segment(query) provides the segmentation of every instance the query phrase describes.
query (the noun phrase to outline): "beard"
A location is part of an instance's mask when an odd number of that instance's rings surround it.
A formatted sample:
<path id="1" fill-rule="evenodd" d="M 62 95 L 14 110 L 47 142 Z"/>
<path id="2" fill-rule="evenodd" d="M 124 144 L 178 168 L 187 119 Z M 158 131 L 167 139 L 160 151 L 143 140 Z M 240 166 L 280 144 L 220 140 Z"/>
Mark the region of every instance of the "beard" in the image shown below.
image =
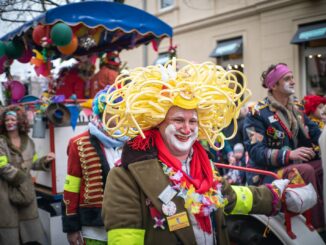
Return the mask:
<path id="1" fill-rule="evenodd" d="M 181 154 L 187 154 L 196 140 L 198 136 L 198 127 L 196 127 L 194 131 L 187 135 L 181 134 L 183 133 L 178 132 L 173 124 L 170 124 L 170 125 L 166 127 L 165 132 L 166 142 L 168 146 L 173 152 Z M 185 141 L 181 141 L 178 137 L 182 139 L 188 139 Z"/>

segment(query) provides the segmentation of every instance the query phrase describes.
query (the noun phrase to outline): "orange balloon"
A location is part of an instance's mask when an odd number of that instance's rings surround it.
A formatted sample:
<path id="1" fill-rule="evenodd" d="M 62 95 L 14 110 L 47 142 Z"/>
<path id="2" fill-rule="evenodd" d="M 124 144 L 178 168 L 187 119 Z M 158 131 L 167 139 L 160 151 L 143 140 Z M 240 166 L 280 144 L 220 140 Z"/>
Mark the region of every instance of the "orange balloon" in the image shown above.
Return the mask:
<path id="1" fill-rule="evenodd" d="M 78 46 L 78 39 L 76 35 L 73 35 L 71 42 L 68 45 L 64 46 L 59 46 L 57 47 L 58 49 L 62 54 L 69 55 L 73 53 L 77 50 Z"/>

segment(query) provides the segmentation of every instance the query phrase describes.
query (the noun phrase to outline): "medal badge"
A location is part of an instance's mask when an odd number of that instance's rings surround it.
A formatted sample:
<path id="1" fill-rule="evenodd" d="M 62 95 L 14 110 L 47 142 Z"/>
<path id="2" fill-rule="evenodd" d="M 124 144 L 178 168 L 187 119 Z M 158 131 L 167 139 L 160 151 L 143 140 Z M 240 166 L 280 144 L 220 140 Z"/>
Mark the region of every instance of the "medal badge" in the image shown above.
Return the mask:
<path id="1" fill-rule="evenodd" d="M 169 201 L 166 205 L 165 202 L 162 206 L 162 210 L 164 214 L 164 215 L 169 216 L 171 216 L 175 214 L 177 209 L 176 206 L 176 205 L 173 201 Z"/>
<path id="2" fill-rule="evenodd" d="M 172 231 L 184 228 L 190 226 L 187 214 L 186 212 L 183 212 L 176 214 L 172 216 L 167 217 L 168 226 L 170 231 L 172 232 Z"/>

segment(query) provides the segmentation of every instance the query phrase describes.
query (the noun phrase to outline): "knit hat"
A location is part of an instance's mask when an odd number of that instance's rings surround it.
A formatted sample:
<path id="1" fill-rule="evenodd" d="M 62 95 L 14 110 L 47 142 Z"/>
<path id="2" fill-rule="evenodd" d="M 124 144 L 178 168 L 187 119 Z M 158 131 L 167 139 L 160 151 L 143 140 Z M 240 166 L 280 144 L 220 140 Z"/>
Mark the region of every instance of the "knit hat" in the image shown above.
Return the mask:
<path id="1" fill-rule="evenodd" d="M 92 105 L 92 109 L 94 114 L 100 116 L 103 112 L 107 103 L 106 96 L 111 93 L 115 91 L 115 89 L 113 86 L 109 85 L 108 84 L 105 88 L 99 91 L 98 91 L 93 100 Z M 118 97 L 113 100 L 113 103 L 117 103 L 121 101 L 123 99 L 120 97 Z"/>
<path id="2" fill-rule="evenodd" d="M 117 67 L 119 67 L 121 63 L 120 56 L 119 58 L 119 53 L 117 52 L 107 52 L 102 59 L 102 63 L 105 64 L 111 65 Z"/>
<path id="3" fill-rule="evenodd" d="M 244 147 L 242 143 L 238 143 L 234 145 L 233 150 L 235 152 L 244 152 Z"/>

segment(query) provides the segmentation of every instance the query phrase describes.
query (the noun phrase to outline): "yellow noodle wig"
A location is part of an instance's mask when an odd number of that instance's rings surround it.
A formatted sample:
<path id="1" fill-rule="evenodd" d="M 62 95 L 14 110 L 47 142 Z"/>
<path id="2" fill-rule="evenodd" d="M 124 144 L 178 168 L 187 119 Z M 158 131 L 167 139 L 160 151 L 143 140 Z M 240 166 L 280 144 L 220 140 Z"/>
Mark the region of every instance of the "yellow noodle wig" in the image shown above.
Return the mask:
<path id="1" fill-rule="evenodd" d="M 231 70 L 227 71 L 222 67 L 210 62 L 197 64 L 181 59 L 172 59 L 163 66 L 159 65 L 135 68 L 127 73 L 119 75 L 113 85 L 115 89 L 114 91 L 106 94 L 106 107 L 103 114 L 103 121 L 106 129 L 112 137 L 120 137 L 126 135 L 132 137 L 139 135 L 145 138 L 143 131 L 157 127 L 165 118 L 168 111 L 172 106 L 176 106 L 186 109 L 196 109 L 198 114 L 199 139 L 207 140 L 211 147 L 217 149 L 214 144 L 216 141 L 220 142 L 220 148 L 224 147 L 224 140 L 231 138 L 237 133 L 237 119 L 240 109 L 249 98 L 252 93 L 247 88 L 247 80 L 243 73 L 235 70 Z M 227 138 L 221 133 L 222 129 L 228 126 L 233 121 L 234 123 L 234 130 L 232 135 Z M 243 83 L 238 82 L 238 77 L 242 77 Z"/>

